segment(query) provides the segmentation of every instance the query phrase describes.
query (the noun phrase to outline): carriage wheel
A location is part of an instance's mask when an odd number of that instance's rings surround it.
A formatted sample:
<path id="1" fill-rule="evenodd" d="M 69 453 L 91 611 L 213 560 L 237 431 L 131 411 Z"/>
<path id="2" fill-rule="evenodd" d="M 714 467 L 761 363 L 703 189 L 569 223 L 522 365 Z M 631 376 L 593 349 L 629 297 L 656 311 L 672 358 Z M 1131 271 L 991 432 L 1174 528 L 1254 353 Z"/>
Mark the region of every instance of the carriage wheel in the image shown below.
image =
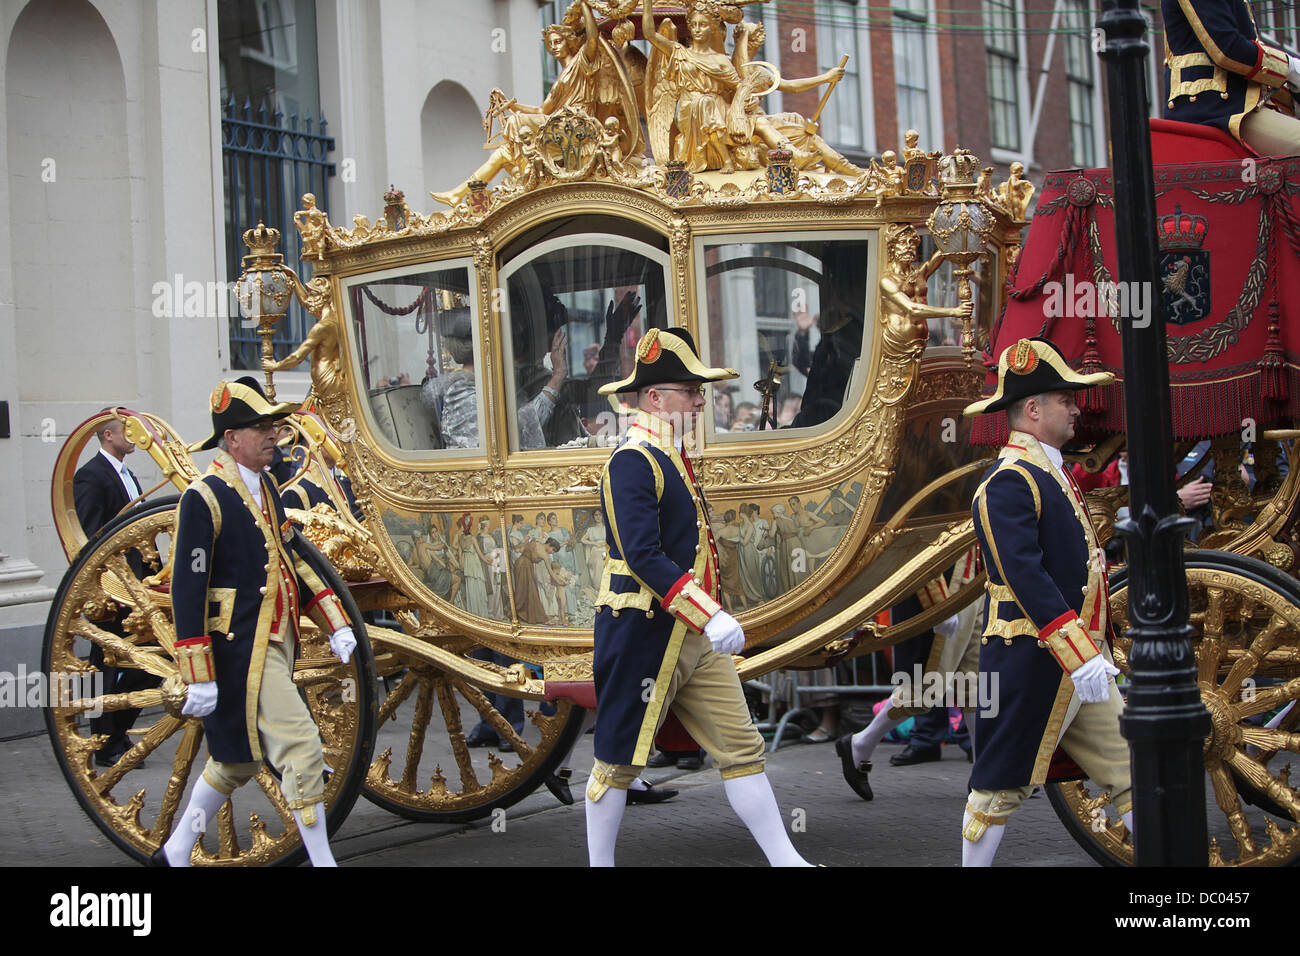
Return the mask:
<path id="1" fill-rule="evenodd" d="M 1208 857 L 1212 866 L 1290 866 L 1300 861 L 1300 793 L 1290 786 L 1291 757 L 1300 752 L 1300 707 L 1293 706 L 1273 729 L 1263 727 L 1268 720 L 1300 697 L 1300 587 L 1295 580 L 1260 561 L 1225 552 L 1201 551 L 1186 557 L 1194 645 L 1201 696 L 1213 721 L 1203 754 L 1214 806 L 1207 811 L 1211 839 Z M 1134 857 L 1131 839 L 1109 805 L 1109 795 L 1098 791 L 1088 780 L 1047 786 L 1049 799 L 1072 835 L 1099 863 L 1131 866 Z M 1112 579 L 1110 601 L 1118 635 L 1127 627 L 1127 574 L 1122 571 Z M 1116 665 L 1128 672 L 1128 641 L 1122 637 L 1115 648 Z"/>
<path id="2" fill-rule="evenodd" d="M 45 711 L 46 725 L 59 767 L 81 806 L 112 842 L 137 861 L 145 862 L 169 834 L 184 805 L 187 786 L 205 761 L 202 721 L 178 714 L 182 699 L 176 665 L 158 638 L 172 633 L 171 605 L 165 586 L 139 582 L 127 564 L 132 548 L 144 557 L 146 574 L 156 574 L 166 565 L 177 499 L 173 496 L 116 519 L 82 550 L 63 578 L 47 619 L 43 651 L 44 674 L 60 676 L 50 684 L 60 694 Z M 332 771 L 325 788 L 328 830 L 334 833 L 354 803 L 372 753 L 376 714 L 372 657 L 364 625 L 345 585 L 325 559 L 307 544 L 310 562 L 341 598 L 359 644 L 349 664 L 343 665 L 329 652 L 328 639 L 304 619 L 294 680 L 304 693 L 322 736 L 326 766 Z M 190 856 L 195 865 L 236 866 L 297 863 L 306 858 L 292 816 L 272 772 L 264 766 L 255 779 L 234 793 Z M 108 737 L 90 732 L 88 713 L 143 708 L 128 736 L 134 745 L 110 768 L 98 766 L 93 759 Z M 163 681 L 162 686 L 120 694 L 104 694 L 101 671 L 87 662 L 92 643 L 104 649 L 110 663 L 124 671 L 146 672 Z"/>
<path id="3" fill-rule="evenodd" d="M 365 778 L 364 795 L 377 806 L 419 822 L 450 823 L 470 821 L 515 804 L 533 792 L 553 773 L 578 739 L 585 710 L 566 701 L 557 702 L 550 716 L 537 709 L 524 710 L 520 700 L 515 704 L 526 717 L 523 732 L 516 732 L 507 714 L 510 708 L 502 699 L 489 695 L 464 677 L 422 661 L 404 660 L 399 652 L 381 654 L 381 672 L 390 691 L 379 707 L 381 751 Z M 499 740 L 509 741 L 513 752 L 499 753 L 500 747 L 472 748 L 468 742 L 473 726 L 481 720 L 493 729 Z"/>

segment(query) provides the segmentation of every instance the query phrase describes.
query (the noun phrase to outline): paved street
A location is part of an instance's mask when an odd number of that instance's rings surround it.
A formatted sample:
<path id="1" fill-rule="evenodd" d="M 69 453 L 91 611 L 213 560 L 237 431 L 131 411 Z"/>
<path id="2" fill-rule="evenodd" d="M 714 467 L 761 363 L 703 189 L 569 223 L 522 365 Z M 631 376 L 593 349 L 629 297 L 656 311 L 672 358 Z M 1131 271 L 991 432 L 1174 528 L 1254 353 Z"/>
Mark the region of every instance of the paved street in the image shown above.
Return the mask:
<path id="1" fill-rule="evenodd" d="M 781 807 L 796 830 L 792 839 L 808 860 L 830 866 L 953 866 L 959 861 L 959 830 L 969 766 L 960 750 L 947 746 L 942 762 L 902 768 L 889 767 L 887 758 L 901 748 L 884 743 L 877 752 L 872 782 L 877 799 L 863 803 L 843 782 L 833 745 L 787 745 L 769 758 L 769 773 Z M 491 818 L 460 825 L 419 824 L 400 819 L 361 798 L 334 841 L 335 854 L 343 867 L 470 866 L 585 866 L 584 817 L 581 799 L 586 774 L 579 770 L 574 775 L 575 806 L 565 808 L 544 787 L 510 809 L 494 831 Z M 103 867 L 135 866 L 86 818 L 62 778 L 45 736 L 0 742 L 0 865 Z M 666 805 L 629 807 L 617 849 L 620 866 L 764 866 L 764 859 L 727 804 L 718 772 L 707 768 L 701 772 L 652 771 L 649 778 L 681 788 L 681 795 Z M 998 865 L 1091 866 L 1093 861 L 1070 838 L 1041 794 L 1026 803 L 999 854 Z M 590 767 L 591 736 L 580 742 L 575 767 Z"/>

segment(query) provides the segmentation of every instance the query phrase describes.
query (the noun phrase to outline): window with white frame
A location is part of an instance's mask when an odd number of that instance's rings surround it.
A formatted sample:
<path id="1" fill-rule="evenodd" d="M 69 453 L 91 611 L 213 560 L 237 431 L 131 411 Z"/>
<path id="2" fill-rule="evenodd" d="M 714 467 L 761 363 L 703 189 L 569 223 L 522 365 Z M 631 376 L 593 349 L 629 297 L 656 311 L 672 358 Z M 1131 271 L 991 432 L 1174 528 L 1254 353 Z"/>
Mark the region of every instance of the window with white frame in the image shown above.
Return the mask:
<path id="1" fill-rule="evenodd" d="M 934 81 L 937 71 L 937 53 L 930 0 L 894 0 L 892 8 L 892 30 L 896 95 L 898 104 L 899 138 L 901 143 L 905 129 L 914 128 L 920 133 L 922 148 L 937 147 L 942 141 L 940 106 L 934 95 L 937 85 Z"/>
<path id="2" fill-rule="evenodd" d="M 1297 13 L 1295 0 L 1256 0 L 1252 4 L 1255 20 L 1261 39 L 1273 45 L 1288 48 L 1290 52 L 1295 52 L 1300 46 L 1300 14 Z"/>
<path id="3" fill-rule="evenodd" d="M 1094 18 L 1090 0 L 1064 0 L 1063 14 L 1065 59 L 1067 81 L 1071 155 L 1073 164 L 1080 167 L 1095 166 L 1096 153 L 1095 116 L 1096 79 L 1095 55 L 1091 47 L 1091 34 Z"/>
<path id="4" fill-rule="evenodd" d="M 1017 29 L 1017 0 L 982 0 L 983 18 L 987 61 L 991 146 L 1014 152 L 1022 152 L 1023 145 L 1021 131 L 1021 102 L 1019 76 L 1020 66 L 1020 50 Z"/>
<path id="5" fill-rule="evenodd" d="M 874 118 L 869 105 L 870 91 L 864 88 L 864 77 L 869 78 L 868 28 L 866 3 L 853 0 L 816 0 L 818 70 L 823 71 L 838 66 L 844 55 L 849 55 L 844 76 L 835 88 L 820 116 L 821 135 L 834 147 L 862 153 L 874 151 Z"/>

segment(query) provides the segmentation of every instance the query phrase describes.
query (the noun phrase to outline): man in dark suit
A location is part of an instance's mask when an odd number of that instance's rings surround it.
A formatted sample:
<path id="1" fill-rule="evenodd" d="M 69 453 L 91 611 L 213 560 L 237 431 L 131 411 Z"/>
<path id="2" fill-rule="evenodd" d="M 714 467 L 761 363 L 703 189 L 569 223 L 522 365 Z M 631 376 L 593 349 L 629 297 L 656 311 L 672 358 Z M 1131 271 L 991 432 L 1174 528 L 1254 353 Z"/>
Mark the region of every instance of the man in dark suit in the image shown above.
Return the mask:
<path id="1" fill-rule="evenodd" d="M 74 506 L 86 537 L 92 539 L 134 499 L 143 493 L 139 481 L 125 464 L 124 458 L 135 450 L 135 445 L 125 436 L 123 422 L 114 418 L 96 432 L 100 447 L 98 452 L 77 471 L 74 477 Z M 90 721 L 92 733 L 105 735 L 109 738 L 94 756 L 95 763 L 103 767 L 112 766 L 131 746 L 127 734 L 140 713 L 139 708 L 106 713 Z M 104 693 L 125 693 L 157 686 L 158 678 L 138 669 L 105 666 L 102 649 L 95 644 L 90 651 L 90 663 L 104 674 Z M 140 578 L 144 575 L 140 554 L 133 550 L 126 555 L 132 571 Z M 125 610 L 114 620 L 101 623 L 109 632 L 122 636 L 120 619 L 125 616 Z M 112 412 L 113 408 L 104 408 L 100 414 Z"/>
<path id="2" fill-rule="evenodd" d="M 1082 495 L 1063 462 L 1061 447 L 1073 437 L 1079 409 L 1073 397 L 1077 390 L 1114 381 L 1111 372 L 1083 375 L 1071 369 L 1061 353 L 1045 338 L 1021 339 L 1001 354 L 995 395 L 966 407 L 966 415 L 1006 411 L 1011 435 L 977 491 L 971 509 L 986 572 L 987 612 L 978 670 L 999 676 L 996 706 L 979 712 L 975 734 L 978 743 L 963 826 L 963 866 L 990 866 L 1009 818 L 1036 786 L 1049 781 L 1052 759 L 1058 748 L 1110 795 L 1112 805 L 1132 831 L 1129 750 L 1118 728 L 1122 705 L 1109 648 L 1110 625 L 1105 560 Z"/>

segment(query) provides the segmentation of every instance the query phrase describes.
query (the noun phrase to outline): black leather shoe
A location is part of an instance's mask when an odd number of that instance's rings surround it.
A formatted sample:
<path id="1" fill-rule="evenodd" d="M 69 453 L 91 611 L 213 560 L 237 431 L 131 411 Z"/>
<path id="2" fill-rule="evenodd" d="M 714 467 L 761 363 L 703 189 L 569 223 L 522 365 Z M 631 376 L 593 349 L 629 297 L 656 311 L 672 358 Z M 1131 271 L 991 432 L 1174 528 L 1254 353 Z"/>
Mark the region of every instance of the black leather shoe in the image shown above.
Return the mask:
<path id="1" fill-rule="evenodd" d="M 857 762 L 853 759 L 852 750 L 852 734 L 847 734 L 837 739 L 835 746 L 836 751 L 840 758 L 844 778 L 852 790 L 865 801 L 872 801 L 874 794 L 869 783 L 868 776 L 872 766 L 870 761 Z"/>
<path id="2" fill-rule="evenodd" d="M 148 866 L 152 867 L 159 867 L 170 868 L 170 864 L 166 856 L 164 848 L 165 844 L 162 846 L 151 855 Z"/>
<path id="3" fill-rule="evenodd" d="M 119 738 L 110 738 L 94 755 L 94 764 L 105 768 L 114 766 L 131 747 L 129 740 L 124 736 Z"/>
<path id="4" fill-rule="evenodd" d="M 674 767 L 678 761 L 676 757 L 663 751 L 657 751 L 648 760 L 646 766 L 650 768 L 657 768 Z"/>
<path id="5" fill-rule="evenodd" d="M 896 766 L 904 766 L 937 761 L 941 760 L 942 756 L 939 746 L 927 747 L 917 747 L 910 744 L 903 751 L 890 757 L 890 764 Z"/>
<path id="6" fill-rule="evenodd" d="M 627 789 L 627 804 L 654 804 L 663 802 L 673 798 L 679 794 L 679 790 L 673 789 L 658 789 L 647 782 L 645 790 Z"/>
<path id="7" fill-rule="evenodd" d="M 552 774 L 544 779 L 544 784 L 550 791 L 563 805 L 570 806 L 574 804 L 575 799 L 570 789 L 567 777 L 562 779 L 558 774 Z"/>
<path id="8" fill-rule="evenodd" d="M 697 753 L 679 757 L 676 761 L 676 767 L 683 770 L 696 771 L 702 769 L 702 757 Z"/>
<path id="9" fill-rule="evenodd" d="M 501 744 L 499 737 L 494 733 L 490 734 L 480 733 L 473 733 L 465 740 L 468 747 L 475 748 L 488 747 L 499 748 Z"/>

